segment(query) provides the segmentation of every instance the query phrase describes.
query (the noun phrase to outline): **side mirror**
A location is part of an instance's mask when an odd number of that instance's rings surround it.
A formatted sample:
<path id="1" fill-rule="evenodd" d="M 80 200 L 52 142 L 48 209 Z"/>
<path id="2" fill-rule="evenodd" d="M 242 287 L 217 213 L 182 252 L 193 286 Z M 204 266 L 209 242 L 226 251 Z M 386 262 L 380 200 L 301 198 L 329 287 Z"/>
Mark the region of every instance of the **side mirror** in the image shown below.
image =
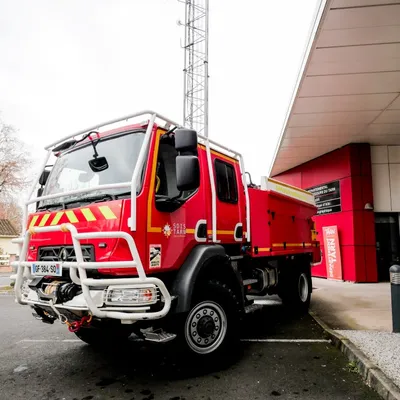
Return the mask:
<path id="1" fill-rule="evenodd" d="M 46 183 L 50 173 L 50 170 L 46 170 L 45 168 L 39 178 L 39 184 L 42 186 L 44 186 Z"/>
<path id="2" fill-rule="evenodd" d="M 108 168 L 109 166 L 106 158 L 104 157 L 96 157 L 98 158 L 94 158 L 88 161 L 89 165 L 93 172 L 100 172 Z"/>
<path id="3" fill-rule="evenodd" d="M 200 185 L 200 170 L 199 161 L 197 156 L 189 155 L 180 155 L 176 157 L 176 175 L 177 189 L 180 191 L 185 191 L 197 189 Z"/>
<path id="4" fill-rule="evenodd" d="M 44 189 L 44 188 L 42 185 L 37 191 L 37 197 L 41 197 L 43 193 Z M 36 201 L 36 211 L 39 208 L 40 202 L 39 200 L 37 203 Z"/>
<path id="5" fill-rule="evenodd" d="M 175 129 L 175 149 L 179 152 L 183 152 L 192 154 L 197 156 L 197 148 L 198 142 L 197 137 L 197 133 L 195 130 L 187 129 Z"/>

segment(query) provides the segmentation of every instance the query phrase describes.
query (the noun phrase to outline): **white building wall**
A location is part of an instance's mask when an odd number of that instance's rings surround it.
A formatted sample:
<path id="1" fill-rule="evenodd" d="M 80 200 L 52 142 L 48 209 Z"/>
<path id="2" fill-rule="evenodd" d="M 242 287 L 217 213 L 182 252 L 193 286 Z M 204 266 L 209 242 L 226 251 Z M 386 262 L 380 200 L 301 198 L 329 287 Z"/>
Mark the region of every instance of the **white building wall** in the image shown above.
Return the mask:
<path id="1" fill-rule="evenodd" d="M 400 146 L 371 146 L 372 179 L 374 202 L 374 212 L 400 212 Z"/>
<path id="2" fill-rule="evenodd" d="M 0 248 L 1 250 L 2 248 L 3 254 L 18 255 L 19 254 L 19 250 L 18 245 L 11 242 L 11 240 L 14 238 L 8 238 L 0 237 Z"/>

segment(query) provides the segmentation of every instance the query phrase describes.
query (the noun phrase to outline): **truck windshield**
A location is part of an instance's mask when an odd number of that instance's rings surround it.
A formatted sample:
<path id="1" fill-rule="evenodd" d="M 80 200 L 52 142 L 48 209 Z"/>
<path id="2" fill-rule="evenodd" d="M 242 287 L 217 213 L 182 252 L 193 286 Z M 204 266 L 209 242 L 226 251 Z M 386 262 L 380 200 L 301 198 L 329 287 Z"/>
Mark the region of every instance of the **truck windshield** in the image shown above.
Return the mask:
<path id="1" fill-rule="evenodd" d="M 114 189 L 102 189 L 71 195 L 63 195 L 61 194 L 69 191 L 90 188 L 100 185 L 127 182 L 131 181 L 134 168 L 137 162 L 140 150 L 145 136 L 144 132 L 133 132 L 122 134 L 117 136 L 107 137 L 99 141 L 96 147 L 99 156 L 107 158 L 108 168 L 99 172 L 93 172 L 87 162 L 93 158 L 94 151 L 91 144 L 84 145 L 71 150 L 59 156 L 56 161 L 44 189 L 43 196 L 53 194 L 60 193 L 60 197 L 54 199 L 50 199 L 40 202 L 40 207 L 47 206 L 52 204 L 72 201 L 103 194 L 115 194 L 127 192 L 130 188 Z"/>

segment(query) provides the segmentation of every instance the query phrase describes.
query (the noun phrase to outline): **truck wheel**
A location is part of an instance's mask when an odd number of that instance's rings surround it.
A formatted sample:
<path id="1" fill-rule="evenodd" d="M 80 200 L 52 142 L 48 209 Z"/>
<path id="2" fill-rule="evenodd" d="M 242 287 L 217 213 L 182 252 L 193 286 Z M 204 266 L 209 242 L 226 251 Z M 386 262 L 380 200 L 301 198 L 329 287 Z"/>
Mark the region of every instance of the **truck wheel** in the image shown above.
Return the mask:
<path id="1" fill-rule="evenodd" d="M 194 355 L 205 357 L 219 355 L 228 352 L 231 348 L 239 339 L 239 305 L 234 291 L 226 284 L 216 280 L 212 280 L 202 286 L 195 297 L 193 305 L 186 318 L 184 324 L 184 341 L 187 349 Z"/>
<path id="2" fill-rule="evenodd" d="M 311 299 L 311 275 L 308 268 L 304 268 L 297 271 L 291 270 L 290 274 L 286 275 L 283 280 L 280 295 L 285 306 L 287 306 L 291 310 L 298 313 L 303 314 L 307 313 L 308 311 Z"/>
<path id="3" fill-rule="evenodd" d="M 108 345 L 114 346 L 118 346 L 126 342 L 127 344 L 130 333 L 126 332 L 116 329 L 90 328 L 80 328 L 75 334 L 79 339 L 88 344 L 94 346 Z"/>

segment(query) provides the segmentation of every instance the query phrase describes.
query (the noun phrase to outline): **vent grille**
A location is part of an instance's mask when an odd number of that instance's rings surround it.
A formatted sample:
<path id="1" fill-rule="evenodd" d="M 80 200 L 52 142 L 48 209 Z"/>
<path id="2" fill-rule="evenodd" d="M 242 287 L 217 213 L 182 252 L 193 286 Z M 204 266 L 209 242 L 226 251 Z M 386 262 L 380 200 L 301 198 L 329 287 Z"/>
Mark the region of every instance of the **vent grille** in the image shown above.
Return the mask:
<path id="1" fill-rule="evenodd" d="M 73 246 L 53 246 L 51 247 L 40 247 L 38 250 L 38 261 L 50 261 L 57 262 L 61 261 L 76 262 L 76 257 L 75 252 Z M 87 245 L 85 246 L 81 246 L 82 250 L 83 258 L 85 262 L 90 262 L 95 261 L 94 256 L 94 247 L 91 245 Z M 63 257 L 61 256 L 63 252 Z"/>

